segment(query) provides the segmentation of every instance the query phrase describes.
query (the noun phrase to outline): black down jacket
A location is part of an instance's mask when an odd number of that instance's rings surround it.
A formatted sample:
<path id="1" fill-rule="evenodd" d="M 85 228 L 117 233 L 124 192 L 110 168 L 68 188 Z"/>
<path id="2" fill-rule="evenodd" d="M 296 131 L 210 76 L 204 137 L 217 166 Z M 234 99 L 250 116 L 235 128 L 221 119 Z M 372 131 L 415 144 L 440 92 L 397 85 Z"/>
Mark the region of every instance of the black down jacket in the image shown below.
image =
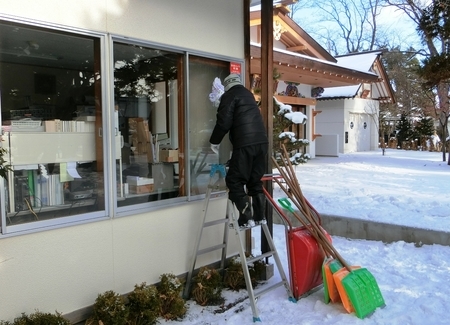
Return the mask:
<path id="1" fill-rule="evenodd" d="M 221 98 L 217 113 L 217 120 L 214 129 L 210 138 L 210 143 L 215 144 L 219 144 L 225 135 L 229 132 L 230 140 L 234 149 L 251 145 L 268 143 L 266 131 L 261 114 L 253 95 L 249 90 L 242 85 L 236 85 L 224 93 Z"/>

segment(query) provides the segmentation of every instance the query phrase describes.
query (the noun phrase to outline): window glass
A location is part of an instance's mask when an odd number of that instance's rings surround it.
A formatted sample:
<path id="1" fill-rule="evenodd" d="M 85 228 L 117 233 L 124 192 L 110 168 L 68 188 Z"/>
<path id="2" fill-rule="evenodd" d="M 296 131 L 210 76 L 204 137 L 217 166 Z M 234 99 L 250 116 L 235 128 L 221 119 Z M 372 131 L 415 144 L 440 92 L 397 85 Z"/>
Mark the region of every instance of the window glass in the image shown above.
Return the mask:
<path id="1" fill-rule="evenodd" d="M 102 122 L 102 107 L 100 77 L 100 38 L 85 36 L 0 21 L 0 82 L 1 92 L 2 146 L 8 150 L 6 161 L 11 164 L 12 170 L 5 181 L 4 199 L 6 207 L 6 215 L 1 219 L 8 227 L 27 223 L 47 222 L 51 219 L 66 217 L 104 210 L 105 206 L 103 179 L 103 150 L 101 138 L 96 136 Z"/>
<path id="2" fill-rule="evenodd" d="M 120 155 L 117 165 L 119 183 L 118 202 L 119 207 L 173 198 L 180 196 L 180 169 L 183 165 L 180 153 L 180 144 L 179 137 L 183 134 L 183 130 L 178 128 L 179 118 L 179 91 L 182 82 L 181 71 L 182 56 L 176 53 L 140 46 L 114 42 L 114 80 L 115 118 L 118 131 L 121 138 Z"/>
<path id="3" fill-rule="evenodd" d="M 191 56 L 189 62 L 189 151 L 190 173 L 190 195 L 205 194 L 210 177 L 211 164 L 225 164 L 231 156 L 232 147 L 227 135 L 222 141 L 219 148 L 219 155 L 215 154 L 210 148 L 209 138 L 215 125 L 217 109 L 209 99 L 209 94 L 211 93 L 214 80 L 217 76 L 223 83 L 223 79 L 229 74 L 229 62 L 220 61 Z"/>

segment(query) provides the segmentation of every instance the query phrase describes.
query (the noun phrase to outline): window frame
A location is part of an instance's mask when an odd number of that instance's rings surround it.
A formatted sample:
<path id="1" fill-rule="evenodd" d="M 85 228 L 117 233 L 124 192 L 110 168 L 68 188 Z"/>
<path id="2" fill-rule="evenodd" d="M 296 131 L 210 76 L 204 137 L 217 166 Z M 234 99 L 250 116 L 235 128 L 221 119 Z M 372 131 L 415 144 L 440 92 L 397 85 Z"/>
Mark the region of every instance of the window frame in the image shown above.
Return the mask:
<path id="1" fill-rule="evenodd" d="M 117 203 L 118 195 L 116 189 L 118 184 L 117 179 L 115 152 L 114 103 L 114 64 L 113 60 L 114 42 L 130 44 L 168 51 L 179 54 L 182 62 L 181 72 L 182 82 L 178 86 L 178 125 L 182 133 L 179 137 L 179 146 L 184 148 L 185 153 L 190 152 L 189 120 L 190 116 L 189 91 L 189 56 L 211 60 L 218 60 L 233 63 L 240 63 L 243 71 L 243 81 L 245 77 L 244 60 L 236 58 L 174 46 L 165 45 L 147 40 L 132 38 L 106 32 L 100 32 L 67 26 L 12 17 L 0 14 L 0 22 L 19 24 L 29 28 L 34 28 L 51 32 L 60 32 L 79 37 L 85 36 L 98 39 L 100 55 L 100 86 L 102 106 L 102 116 L 101 129 L 99 133 L 103 146 L 102 150 L 103 172 L 104 181 L 103 188 L 105 202 L 103 210 L 87 213 L 9 226 L 7 225 L 5 185 L 5 180 L 0 178 L 0 227 L 0 239 L 19 235 L 32 233 L 110 219 L 118 217 L 134 215 L 155 211 L 166 207 L 204 199 L 205 194 L 191 194 L 190 189 L 190 159 L 185 159 L 183 165 L 185 176 L 185 190 L 183 196 L 162 200 L 122 207 L 118 207 Z"/>
<path id="2" fill-rule="evenodd" d="M 186 52 L 180 49 L 174 47 L 166 46 L 156 43 L 139 39 L 121 36 L 119 35 L 110 35 L 110 50 L 109 71 L 111 79 L 110 97 L 110 101 L 114 104 L 114 58 L 113 54 L 114 50 L 114 43 L 118 43 L 127 45 L 140 46 L 151 49 L 165 51 L 180 55 L 184 66 L 184 61 L 186 56 Z M 114 191 L 113 200 L 113 205 L 114 217 L 118 217 L 127 216 L 154 211 L 168 206 L 188 201 L 187 195 L 180 196 L 166 199 L 137 204 L 129 205 L 121 207 L 117 206 L 118 198 L 116 191 Z M 180 107 L 186 107 L 185 103 L 181 102 L 178 102 L 178 124 L 184 123 L 184 114 L 180 116 Z M 113 175 L 111 179 L 117 180 L 117 171 L 114 164 L 113 171 Z M 181 71 L 182 82 L 184 85 L 186 76 Z M 113 115 L 112 113 L 110 124 L 114 125 Z M 110 129 L 111 136 L 113 136 L 115 131 Z M 182 136 L 185 139 L 185 134 L 178 136 Z M 179 142 L 179 147 L 181 147 L 181 142 Z M 178 94 L 178 98 L 180 98 L 180 94 Z M 114 184 L 117 185 L 117 181 Z"/>
<path id="3" fill-rule="evenodd" d="M 103 180 L 104 178 L 103 188 L 98 188 L 104 192 L 104 209 L 92 212 L 61 217 L 14 225 L 7 225 L 6 196 L 6 179 L 0 178 L 0 212 L 1 210 L 0 223 L 1 227 L 0 238 L 52 229 L 60 228 L 72 225 L 101 220 L 106 220 L 110 218 L 108 213 L 110 202 L 110 195 L 107 194 L 111 185 L 107 174 L 108 168 L 107 168 L 110 151 L 107 144 L 109 139 L 103 134 L 99 134 L 102 142 Z M 108 104 L 107 93 L 107 77 L 106 60 L 103 55 L 107 47 L 107 33 L 103 33 L 74 28 L 47 23 L 40 23 L 23 19 L 14 19 L 0 15 L 0 21 L 5 23 L 18 24 L 30 29 L 37 29 L 44 32 L 52 32 L 61 33 L 76 37 L 87 37 L 97 39 L 99 47 L 97 50 L 100 51 L 100 76 L 106 76 L 100 78 L 100 83 L 102 118 L 101 132 L 107 129 L 107 122 L 108 118 L 105 114 L 105 108 Z M 0 102 L 0 112 L 1 110 L 1 100 Z"/>

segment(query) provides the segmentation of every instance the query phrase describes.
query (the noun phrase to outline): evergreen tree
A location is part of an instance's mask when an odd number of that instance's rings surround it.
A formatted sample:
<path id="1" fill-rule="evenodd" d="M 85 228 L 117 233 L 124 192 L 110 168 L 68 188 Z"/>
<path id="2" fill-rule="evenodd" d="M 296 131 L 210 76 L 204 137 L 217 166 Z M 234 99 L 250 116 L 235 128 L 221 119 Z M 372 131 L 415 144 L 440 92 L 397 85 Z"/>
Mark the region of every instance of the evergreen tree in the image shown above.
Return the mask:
<path id="1" fill-rule="evenodd" d="M 432 118 L 428 116 L 425 116 L 420 119 L 417 124 L 415 128 L 415 132 L 416 132 L 419 139 L 419 143 L 422 147 L 424 145 L 425 139 L 426 139 L 432 135 L 434 131 L 434 123 Z"/>
<path id="2" fill-rule="evenodd" d="M 306 163 L 310 156 L 305 152 L 304 148 L 309 144 L 309 140 L 305 139 L 297 139 L 294 132 L 289 131 L 289 128 L 294 124 L 305 124 L 307 120 L 307 116 L 300 112 L 296 112 L 292 111 L 292 106 L 281 103 L 274 96 L 273 101 L 273 108 L 274 112 L 273 121 L 273 154 L 278 161 L 282 153 L 281 143 L 285 145 L 287 151 L 290 155 L 291 162 L 294 166 L 302 163 Z"/>
<path id="3" fill-rule="evenodd" d="M 444 0 L 422 1 L 400 0 L 386 0 L 387 3 L 394 6 L 403 11 L 409 16 L 416 25 L 416 29 L 422 39 L 425 46 L 424 51 L 428 52 L 417 71 L 419 76 L 423 79 L 423 84 L 428 91 L 432 91 L 436 94 L 432 97 L 435 101 L 434 108 L 434 117 L 439 121 L 441 133 L 441 138 L 444 139 L 447 133 L 445 133 L 447 123 L 450 117 L 450 104 L 448 99 L 450 87 L 450 0 Z M 442 145 L 442 156 L 444 162 L 445 160 L 446 148 Z M 447 163 L 450 165 L 450 155 Z"/>
<path id="4" fill-rule="evenodd" d="M 447 131 L 446 133 L 447 126 L 450 116 L 450 105 L 449 101 L 450 83 L 450 0 L 433 0 L 427 7 L 422 10 L 417 29 L 422 36 L 424 43 L 426 43 L 430 49 L 430 56 L 425 58 L 422 63 L 419 73 L 425 80 L 424 86 L 436 91 L 439 105 L 437 105 L 435 114 L 439 121 L 442 139 L 446 139 Z M 443 161 L 445 161 L 446 146 L 442 146 Z M 448 159 L 448 165 L 450 165 L 450 153 Z"/>
<path id="5" fill-rule="evenodd" d="M 434 95 L 432 91 L 422 87 L 423 80 L 418 74 L 420 63 L 417 57 L 413 56 L 417 51 L 411 47 L 406 51 L 402 51 L 399 47 L 395 47 L 384 53 L 381 58 L 385 67 L 392 86 L 395 91 L 395 98 L 397 103 L 380 103 L 380 115 L 389 116 L 398 116 L 403 111 L 408 112 L 412 110 L 423 115 L 429 115 L 433 110 L 434 104 L 433 100 Z M 421 112 L 417 112 L 419 108 Z"/>
<path id="6" fill-rule="evenodd" d="M 400 121 L 398 123 L 396 129 L 397 133 L 398 145 L 402 148 L 403 146 L 403 142 L 406 141 L 410 140 L 411 137 L 413 132 L 412 131 L 412 127 L 407 115 L 404 111 L 401 115 Z"/>

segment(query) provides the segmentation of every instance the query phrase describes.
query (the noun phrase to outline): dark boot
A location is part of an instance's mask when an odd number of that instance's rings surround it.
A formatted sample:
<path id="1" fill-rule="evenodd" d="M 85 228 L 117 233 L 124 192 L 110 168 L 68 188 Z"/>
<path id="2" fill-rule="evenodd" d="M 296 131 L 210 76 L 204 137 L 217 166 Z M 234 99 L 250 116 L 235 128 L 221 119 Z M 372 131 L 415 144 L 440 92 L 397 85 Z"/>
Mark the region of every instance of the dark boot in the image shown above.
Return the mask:
<path id="1" fill-rule="evenodd" d="M 256 224 L 264 223 L 266 222 L 265 217 L 265 206 L 266 202 L 264 193 L 260 193 L 252 197 L 253 217 Z"/>
<path id="2" fill-rule="evenodd" d="M 248 226 L 253 222 L 252 217 L 250 201 L 248 196 L 244 196 L 235 200 L 234 203 L 239 212 L 239 216 L 238 223 L 240 227 L 244 227 Z"/>

